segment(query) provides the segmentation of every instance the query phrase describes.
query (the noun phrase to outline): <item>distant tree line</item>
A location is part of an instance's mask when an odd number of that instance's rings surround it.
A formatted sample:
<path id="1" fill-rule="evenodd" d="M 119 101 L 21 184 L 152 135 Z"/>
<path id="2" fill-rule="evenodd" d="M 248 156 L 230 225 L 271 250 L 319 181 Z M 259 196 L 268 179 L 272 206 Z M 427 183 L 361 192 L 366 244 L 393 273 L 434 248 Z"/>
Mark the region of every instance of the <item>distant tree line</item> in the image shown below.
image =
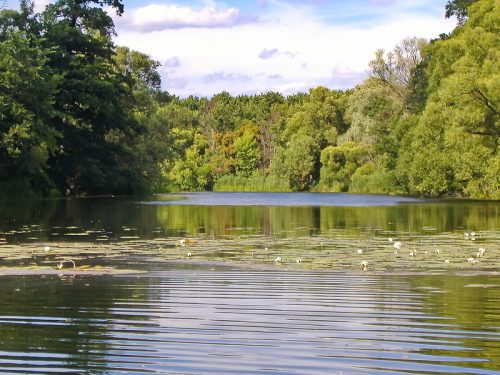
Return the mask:
<path id="1" fill-rule="evenodd" d="M 446 7 L 447 17 L 457 16 L 459 22 L 454 31 L 429 42 L 418 38 L 405 38 L 391 51 L 378 50 L 370 64 L 370 77 L 353 89 L 342 91 L 321 87 L 286 97 L 274 92 L 233 97 L 225 91 L 210 98 L 190 97 L 182 99 L 162 91 L 157 62 L 144 54 L 113 45 L 114 24 L 102 7 L 110 6 L 120 15 L 123 11 L 122 0 L 59 0 L 38 14 L 33 11 L 33 1 L 22 0 L 20 10 L 2 9 L 0 13 L 0 194 L 27 193 L 74 195 L 190 190 L 263 191 L 320 191 L 407 194 L 422 196 L 453 196 L 479 198 L 500 198 L 499 114 L 500 88 L 500 15 L 499 2 L 494 0 L 450 0 Z"/>

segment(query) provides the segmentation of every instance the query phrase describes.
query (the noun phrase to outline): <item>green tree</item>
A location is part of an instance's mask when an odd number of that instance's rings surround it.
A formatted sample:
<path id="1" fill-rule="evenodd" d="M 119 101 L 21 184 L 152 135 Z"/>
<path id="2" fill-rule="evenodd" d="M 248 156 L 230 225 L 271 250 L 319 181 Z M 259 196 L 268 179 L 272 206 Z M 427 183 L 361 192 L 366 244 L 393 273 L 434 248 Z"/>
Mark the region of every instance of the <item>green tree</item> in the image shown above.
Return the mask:
<path id="1" fill-rule="evenodd" d="M 261 160 L 261 154 L 259 145 L 257 139 L 257 131 L 256 127 L 251 125 L 245 127 L 241 132 L 242 134 L 235 140 L 234 145 L 236 160 L 236 173 L 241 176 L 245 177 L 249 177 L 257 170 Z"/>
<path id="2" fill-rule="evenodd" d="M 53 114 L 52 103 L 57 79 L 45 65 L 47 61 L 49 52 L 41 46 L 38 39 L 29 32 L 30 25 L 33 21 L 32 3 L 22 2 L 20 11 L 0 10 L 0 181 L 17 181 L 29 187 L 28 190 L 48 191 L 52 186 L 47 176 L 47 161 L 49 156 L 56 148 L 57 132 L 52 129 L 50 124 Z"/>
<path id="3" fill-rule="evenodd" d="M 498 170 L 498 144 L 500 129 L 498 109 L 500 105 L 500 70 L 497 62 L 500 57 L 499 5 L 489 1 L 477 1 L 468 8 L 469 19 L 447 39 L 436 42 L 433 46 L 433 55 L 428 68 L 430 96 L 419 123 L 408 135 L 411 140 L 407 155 L 401 159 L 400 169 L 408 170 L 410 191 L 423 195 L 457 194 L 463 196 L 482 198 L 499 196 L 500 187 L 498 178 L 492 177 L 494 172 Z"/>
<path id="4" fill-rule="evenodd" d="M 372 152 L 369 146 L 365 144 L 359 144 L 348 142 L 338 146 L 329 146 L 322 150 L 321 155 L 321 178 L 320 183 L 322 187 L 332 191 L 348 191 L 351 180 L 351 178 L 358 169 L 369 161 Z"/>
<path id="5" fill-rule="evenodd" d="M 121 74 L 129 78 L 134 89 L 142 89 L 149 92 L 155 92 L 160 90 L 161 83 L 161 79 L 157 69 L 161 64 L 157 61 L 153 60 L 147 55 L 137 51 L 131 50 L 127 47 L 120 46 L 116 50 L 115 60 L 119 69 L 121 70 Z"/>
<path id="6" fill-rule="evenodd" d="M 345 109 L 350 92 L 342 92 L 328 89 L 322 86 L 310 90 L 309 94 L 298 96 L 288 108 L 282 119 L 281 126 L 275 127 L 276 134 L 275 141 L 279 146 L 271 166 L 271 172 L 280 176 L 285 175 L 290 184 L 290 188 L 294 190 L 304 190 L 318 183 L 320 172 L 320 152 L 326 146 L 336 144 L 339 134 L 347 130 L 347 123 L 345 119 Z M 298 168 L 295 172 L 293 164 L 297 164 Z M 299 161 L 300 155 L 304 155 L 304 159 Z M 311 154 L 305 155 L 306 151 Z"/>
<path id="7" fill-rule="evenodd" d="M 446 11 L 445 15 L 447 19 L 453 16 L 456 16 L 460 25 L 464 24 L 467 19 L 468 13 L 468 7 L 472 4 L 478 0 L 452 0 L 448 1 L 445 7 Z"/>
<path id="8" fill-rule="evenodd" d="M 346 133 L 342 135 L 339 139 L 340 144 L 347 142 L 364 143 L 374 145 L 383 141 L 384 138 L 390 135 L 392 124 L 403 115 L 404 109 L 404 102 L 400 96 L 395 94 L 393 90 L 386 85 L 382 84 L 378 81 L 370 78 L 356 88 L 349 98 L 348 106 L 346 115 L 351 124 Z"/>
<path id="9" fill-rule="evenodd" d="M 196 134 L 195 137 L 194 142 L 186 151 L 184 157 L 176 160 L 172 168 L 165 169 L 164 172 L 169 181 L 170 185 L 176 190 L 185 191 L 196 191 L 205 190 L 211 187 L 212 182 L 210 177 L 211 172 L 206 155 L 208 145 L 201 135 Z"/>
<path id="10" fill-rule="evenodd" d="M 422 60 L 422 50 L 427 44 L 427 40 L 420 38 L 414 37 L 405 39 L 396 46 L 393 51 L 387 53 L 382 49 L 376 51 L 376 55 L 374 60 L 370 61 L 369 65 L 371 69 L 371 77 L 377 80 L 390 88 L 394 94 L 404 100 L 408 95 L 408 87 L 414 71 Z"/>
<path id="11" fill-rule="evenodd" d="M 294 135 L 285 148 L 279 148 L 271 166 L 272 175 L 278 176 L 288 182 L 290 188 L 294 191 L 303 191 L 308 189 L 313 185 L 315 181 L 313 176 L 316 162 L 315 156 L 318 152 L 318 146 L 314 139 L 310 136 L 302 133 L 299 133 Z"/>
<path id="12" fill-rule="evenodd" d="M 142 185 L 142 177 L 127 165 L 134 159 L 122 142 L 123 138 L 130 139 L 134 137 L 134 122 L 127 105 L 131 95 L 125 84 L 125 80 L 116 67 L 114 56 L 115 50 L 111 38 L 114 33 L 113 19 L 100 7 L 111 6 L 120 15 L 123 11 L 123 4 L 117 0 L 59 0 L 52 4 L 48 5 L 42 14 L 41 23 L 44 46 L 52 51 L 46 66 L 60 78 L 54 98 L 55 115 L 53 121 L 53 126 L 61 136 L 58 152 L 50 158 L 51 176 L 60 190 L 68 194 L 119 192 L 130 192 Z M 124 137 L 116 136 L 116 132 L 123 132 Z"/>
<path id="13" fill-rule="evenodd" d="M 201 125 L 203 133 L 208 142 L 210 149 L 214 150 L 216 146 L 216 138 L 227 131 L 234 130 L 236 120 L 234 103 L 234 99 L 227 92 L 223 92 L 216 95 L 209 100 L 205 101 L 202 111 Z"/>
<path id="14" fill-rule="evenodd" d="M 129 104 L 134 107 L 135 112 L 141 112 L 145 113 L 149 111 L 154 110 L 157 102 L 166 102 L 170 101 L 171 97 L 161 98 L 166 95 L 160 91 L 161 85 L 161 79 L 158 70 L 160 63 L 152 59 L 147 54 L 132 50 L 126 47 L 117 47 L 114 59 L 119 73 L 127 83 L 133 95 L 133 102 Z"/>

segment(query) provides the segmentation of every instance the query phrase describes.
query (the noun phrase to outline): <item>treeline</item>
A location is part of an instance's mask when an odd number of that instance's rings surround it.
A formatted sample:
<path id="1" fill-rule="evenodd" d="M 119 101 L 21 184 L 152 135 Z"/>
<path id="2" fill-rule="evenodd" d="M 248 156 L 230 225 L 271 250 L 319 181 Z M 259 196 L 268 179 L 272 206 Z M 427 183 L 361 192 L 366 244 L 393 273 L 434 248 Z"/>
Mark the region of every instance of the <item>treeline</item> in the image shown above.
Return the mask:
<path id="1" fill-rule="evenodd" d="M 499 113 L 500 89 L 499 6 L 496 0 L 454 0 L 446 5 L 447 16 L 457 16 L 459 23 L 454 31 L 429 42 L 418 38 L 406 38 L 390 52 L 378 51 L 370 63 L 371 76 L 352 90 L 340 91 L 319 87 L 288 97 L 273 92 L 233 97 L 224 92 L 209 98 L 190 97 L 182 99 L 161 91 L 157 63 L 145 55 L 113 44 L 114 23 L 100 6 L 112 6 L 120 15 L 123 11 L 122 0 L 59 0 L 40 14 L 34 14 L 32 1 L 22 1 L 20 11 L 4 10 L 0 12 L 0 187 L 4 193 L 26 191 L 72 195 L 189 190 L 263 191 L 340 191 L 482 198 L 500 198 Z"/>

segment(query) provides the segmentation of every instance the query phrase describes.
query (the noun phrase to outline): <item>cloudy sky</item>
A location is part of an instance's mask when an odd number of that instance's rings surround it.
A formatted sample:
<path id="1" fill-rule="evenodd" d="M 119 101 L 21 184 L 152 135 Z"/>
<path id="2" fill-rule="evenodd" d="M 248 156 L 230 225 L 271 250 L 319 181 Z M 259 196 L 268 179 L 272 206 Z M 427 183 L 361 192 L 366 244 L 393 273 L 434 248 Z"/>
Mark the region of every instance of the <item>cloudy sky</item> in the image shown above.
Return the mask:
<path id="1" fill-rule="evenodd" d="M 446 0 L 192 0 L 124 0 L 125 10 L 124 16 L 115 18 L 117 34 L 116 43 L 144 52 L 161 63 L 162 88 L 181 97 L 190 95 L 209 96 L 224 90 L 234 95 L 273 91 L 289 94 L 321 85 L 331 88 L 342 89 L 353 87 L 365 79 L 368 72 L 368 64 L 377 48 L 389 50 L 406 37 L 414 36 L 433 38 L 444 32 L 450 32 L 457 22 L 443 18 Z M 36 0 L 38 8 L 48 0 Z"/>

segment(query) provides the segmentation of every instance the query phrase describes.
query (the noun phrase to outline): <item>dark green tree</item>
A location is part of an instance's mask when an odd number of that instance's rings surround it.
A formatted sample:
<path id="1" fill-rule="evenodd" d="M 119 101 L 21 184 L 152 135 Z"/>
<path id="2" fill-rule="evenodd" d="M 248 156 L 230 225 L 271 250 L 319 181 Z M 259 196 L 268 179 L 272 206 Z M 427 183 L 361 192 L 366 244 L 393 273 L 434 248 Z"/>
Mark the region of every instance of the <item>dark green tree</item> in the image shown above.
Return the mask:
<path id="1" fill-rule="evenodd" d="M 111 18 L 102 7 L 111 5 L 119 15 L 123 12 L 123 3 L 117 0 L 59 0 L 47 6 L 41 17 L 41 22 L 44 46 L 52 51 L 47 65 L 55 75 L 60 76 L 54 102 L 55 116 L 53 122 L 54 127 L 61 136 L 57 153 L 50 158 L 51 176 L 60 190 L 67 194 L 121 192 L 131 192 L 141 185 L 141 178 L 127 165 L 134 162 L 124 146 L 121 131 L 126 139 L 133 137 L 134 123 L 128 106 L 131 96 L 125 78 L 116 67 L 114 58 L 115 48 L 111 38 L 114 33 L 114 25 Z"/>
<path id="2" fill-rule="evenodd" d="M 30 191 L 48 191 L 51 187 L 47 174 L 47 158 L 54 151 L 57 133 L 50 125 L 53 114 L 52 100 L 54 96 L 57 79 L 46 66 L 49 51 L 40 44 L 39 38 L 32 34 L 32 27 L 36 22 L 32 10 L 32 3 L 22 2 L 20 11 L 8 10 L 0 10 L 0 178 L 2 182 L 9 181 Z"/>
<path id="3" fill-rule="evenodd" d="M 445 16 L 449 18 L 456 15 L 458 21 L 460 25 L 464 24 L 467 19 L 468 15 L 468 7 L 473 3 L 478 0 L 451 0 L 447 2 L 445 7 L 446 11 Z"/>

